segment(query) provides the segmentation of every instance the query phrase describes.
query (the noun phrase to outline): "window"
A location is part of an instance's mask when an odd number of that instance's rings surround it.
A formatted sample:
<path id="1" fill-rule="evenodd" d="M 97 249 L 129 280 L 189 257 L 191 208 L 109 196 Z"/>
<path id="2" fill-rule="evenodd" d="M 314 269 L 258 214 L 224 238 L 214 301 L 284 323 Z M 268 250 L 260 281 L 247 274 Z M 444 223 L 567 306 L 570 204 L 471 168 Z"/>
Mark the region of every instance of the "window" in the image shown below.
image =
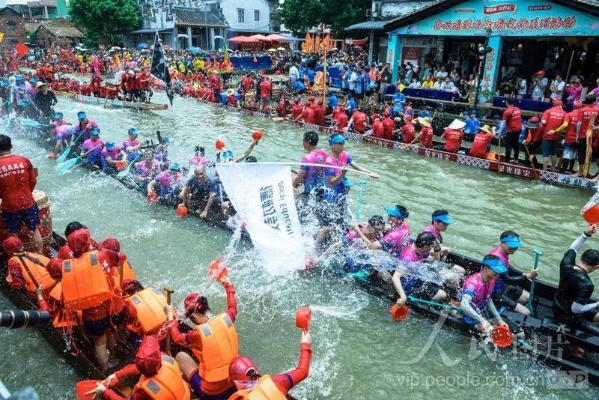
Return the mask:
<path id="1" fill-rule="evenodd" d="M 240 23 L 244 23 L 244 9 L 239 8 L 237 9 L 238 13 L 238 22 Z"/>
<path id="2" fill-rule="evenodd" d="M 258 10 L 254 10 L 254 20 L 256 21 L 260 21 L 260 11 Z"/>
<path id="3" fill-rule="evenodd" d="M 16 30 L 17 25 L 16 22 L 12 21 L 7 21 L 7 26 L 9 34 L 10 33 L 14 33 Z"/>

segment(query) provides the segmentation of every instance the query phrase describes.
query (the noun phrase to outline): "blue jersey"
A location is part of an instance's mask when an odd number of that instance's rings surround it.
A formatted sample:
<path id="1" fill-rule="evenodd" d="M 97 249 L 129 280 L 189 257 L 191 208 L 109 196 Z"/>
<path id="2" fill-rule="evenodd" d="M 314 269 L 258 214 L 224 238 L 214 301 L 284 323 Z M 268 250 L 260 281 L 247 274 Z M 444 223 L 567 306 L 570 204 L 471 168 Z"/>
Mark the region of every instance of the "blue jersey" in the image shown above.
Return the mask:
<path id="1" fill-rule="evenodd" d="M 328 97 L 328 103 L 331 107 L 336 108 L 338 104 L 338 100 L 336 96 L 334 95 L 332 95 Z"/>
<path id="2" fill-rule="evenodd" d="M 346 106 L 347 111 L 352 115 L 354 110 L 357 106 L 354 100 L 353 99 L 349 99 Z"/>
<path id="3" fill-rule="evenodd" d="M 310 82 L 312 83 L 314 82 L 315 74 L 314 70 L 310 69 L 307 71 L 307 75 Z"/>

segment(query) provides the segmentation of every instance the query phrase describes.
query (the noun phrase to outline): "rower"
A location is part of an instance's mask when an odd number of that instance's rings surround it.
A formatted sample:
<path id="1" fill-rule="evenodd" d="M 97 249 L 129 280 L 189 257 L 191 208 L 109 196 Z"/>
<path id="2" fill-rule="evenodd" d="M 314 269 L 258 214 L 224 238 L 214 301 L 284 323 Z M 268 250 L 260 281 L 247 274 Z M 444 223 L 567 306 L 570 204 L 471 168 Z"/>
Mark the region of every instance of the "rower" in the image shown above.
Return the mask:
<path id="1" fill-rule="evenodd" d="M 56 159 L 58 153 L 62 150 L 63 146 L 67 146 L 68 143 L 70 143 L 77 128 L 73 126 L 69 125 L 62 125 L 58 126 L 51 124 L 49 127 L 50 134 L 56 142 L 53 152 L 49 153 L 47 157 L 50 159 Z M 52 139 L 48 139 L 49 141 Z"/>
<path id="2" fill-rule="evenodd" d="M 194 169 L 194 175 L 186 183 L 179 195 L 179 197 L 191 212 L 197 213 L 202 220 L 210 215 L 213 220 L 217 218 L 221 221 L 222 217 L 221 206 L 218 194 L 219 194 L 218 183 L 207 175 L 205 165 L 197 165 Z"/>
<path id="3" fill-rule="evenodd" d="M 182 177 L 178 163 L 171 163 L 168 170 L 160 172 L 148 185 L 147 193 L 149 197 L 157 188 L 159 197 L 169 200 L 175 200 L 176 196 L 176 191 L 181 181 Z"/>
<path id="4" fill-rule="evenodd" d="M 298 365 L 296 369 L 272 376 L 266 375 L 260 375 L 257 368 L 254 363 L 249 357 L 243 356 L 237 356 L 230 365 L 229 372 L 230 378 L 234 383 L 237 390 L 228 400 L 254 399 L 283 399 L 292 398 L 286 394 L 296 385 L 308 377 L 311 358 L 311 334 L 307 331 L 303 331 L 300 346 L 300 357 Z"/>
<path id="5" fill-rule="evenodd" d="M 143 160 L 138 162 L 134 165 L 135 169 L 135 180 L 142 189 L 146 190 L 148 185 L 160 171 L 161 167 L 160 163 L 154 159 L 152 152 L 148 152 L 144 153 Z"/>
<path id="6" fill-rule="evenodd" d="M 78 122 L 77 127 L 78 128 L 77 133 L 82 133 L 82 142 L 90 138 L 91 134 L 91 130 L 95 128 L 99 131 L 98 124 L 94 121 L 88 119 L 86 113 L 82 111 L 77 113 Z M 70 143 L 74 145 L 79 143 Z"/>
<path id="7" fill-rule="evenodd" d="M 401 205 L 397 205 L 391 208 L 384 208 L 387 213 L 389 222 L 391 226 L 391 230 L 381 239 L 372 241 L 359 229 L 353 229 L 358 235 L 367 245 L 370 250 L 384 250 L 390 253 L 396 257 L 399 257 L 403 250 L 409 246 L 411 242 L 411 233 L 409 225 L 404 221 L 409 215 L 408 209 Z"/>
<path id="8" fill-rule="evenodd" d="M 449 247 L 442 246 L 443 242 L 443 238 L 441 233 L 446 231 L 450 224 L 453 224 L 455 221 L 449 214 L 447 210 L 443 209 L 433 211 L 431 218 L 431 224 L 423 228 L 422 232 L 429 232 L 435 237 L 436 241 L 436 246 L 441 247 L 440 254 L 441 259 L 444 259 L 451 250 Z M 462 270 L 462 274 L 466 271 Z"/>
<path id="9" fill-rule="evenodd" d="M 165 312 L 165 307 L 167 303 L 167 297 L 160 291 L 153 288 L 144 288 L 138 280 L 132 279 L 125 279 L 122 284 L 123 298 L 125 301 L 125 308 L 126 314 L 125 321 L 128 331 L 133 334 L 137 341 L 146 336 L 154 336 L 160 341 L 166 340 L 166 330 L 162 329 L 167 320 L 167 316 Z"/>
<path id="10" fill-rule="evenodd" d="M 408 295 L 412 295 L 420 299 L 441 302 L 447 300 L 447 293 L 441 289 L 441 286 L 434 282 L 424 281 L 418 277 L 421 269 L 425 268 L 423 261 L 429 257 L 433 260 L 438 260 L 438 252 L 434 251 L 435 238 L 431 233 L 425 232 L 419 234 L 416 240 L 402 251 L 399 257 L 405 264 L 401 264 L 401 268 L 396 269 L 392 277 L 392 283 L 399 297 L 396 302 L 400 307 L 406 304 Z"/>
<path id="11" fill-rule="evenodd" d="M 71 125 L 69 122 L 64 119 L 64 114 L 61 112 L 56 112 L 53 117 L 54 121 L 51 124 L 57 127 L 64 125 Z"/>
<path id="12" fill-rule="evenodd" d="M 490 145 L 493 135 L 489 126 L 484 124 L 480 129 L 480 131 L 474 135 L 474 140 L 472 145 L 468 153 L 469 156 L 473 157 L 482 158 L 486 158 L 488 153 L 490 149 Z"/>
<path id="13" fill-rule="evenodd" d="M 127 156 L 125 152 L 117 145 L 112 141 L 108 141 L 105 145 L 101 152 L 101 156 L 102 166 L 103 172 L 109 175 L 115 174 L 118 170 L 117 165 L 125 161 Z"/>
<path id="14" fill-rule="evenodd" d="M 371 241 L 376 241 L 382 239 L 384 235 L 385 223 L 383 217 L 379 215 L 373 215 L 365 226 L 354 221 L 351 226 L 352 229 L 344 236 L 342 240 L 330 246 L 321 256 L 322 258 L 337 248 L 344 247 L 345 264 L 344 268 L 346 272 L 353 273 L 364 271 L 370 272 L 375 268 L 368 256 L 372 252 L 367 252 L 366 245 L 356 231 L 359 230 Z"/>
<path id="15" fill-rule="evenodd" d="M 426 148 L 431 148 L 433 140 L 433 129 L 431 125 L 431 121 L 430 117 L 418 117 L 417 120 L 418 124 L 420 124 L 421 128 L 420 132 L 417 134 L 411 144 L 419 144 Z"/>
<path id="16" fill-rule="evenodd" d="M 593 224 L 588 227 L 583 234 L 572 243 L 562 259 L 560 265 L 560 277 L 553 304 L 553 311 L 554 317 L 558 322 L 582 329 L 594 335 L 599 337 L 599 302 L 592 302 L 591 297 L 594 290 L 594 284 L 588 275 L 599 268 L 599 251 L 592 249 L 586 250 L 581 256 L 578 265 L 576 261 L 576 252 L 588 239 L 596 233 L 597 227 Z"/>
<path id="17" fill-rule="evenodd" d="M 223 276 L 219 280 L 225 289 L 227 296 L 227 311 L 216 315 L 210 309 L 207 298 L 199 293 L 191 293 L 184 299 L 185 311 L 185 316 L 197 326 L 190 332 L 185 334 L 180 332 L 177 323 L 171 322 L 169 329 L 172 339 L 176 344 L 191 349 L 199 364 L 185 352 L 179 352 L 176 356 L 176 360 L 180 364 L 183 377 L 189 382 L 195 394 L 200 398 L 227 399 L 237 390 L 229 377 L 229 366 L 238 354 L 238 335 L 234 324 L 237 313 L 237 301 L 235 295 L 235 289 L 227 277 Z M 174 321 L 171 306 L 166 305 L 167 316 L 170 321 Z"/>
<path id="18" fill-rule="evenodd" d="M 528 302 L 530 295 L 528 291 L 524 290 L 521 286 L 526 279 L 530 280 L 538 276 L 538 272 L 533 269 L 528 273 L 524 274 L 514 269 L 509 262 L 509 256 L 515 253 L 521 246 L 520 236 L 516 233 L 508 230 L 502 233 L 500 237 L 500 244 L 491 250 L 488 254 L 498 256 L 507 271 L 496 280 L 493 295 L 493 299 L 496 305 L 505 307 L 508 311 L 514 311 L 529 316 L 531 312 L 525 306 Z"/>
<path id="19" fill-rule="evenodd" d="M 489 320 L 489 313 L 496 319 L 498 324 L 503 326 L 507 326 L 499 314 L 493 301 L 491 296 L 494 288 L 495 282 L 499 275 L 508 271 L 504 266 L 498 256 L 488 255 L 482 259 L 482 270 L 467 277 L 464 282 L 461 294 L 460 308 L 463 313 L 463 320 L 467 325 L 474 326 L 485 334 L 489 334 L 493 331 L 493 327 Z"/>
<path id="20" fill-rule="evenodd" d="M 140 148 L 141 148 L 141 144 L 138 139 L 139 131 L 135 128 L 130 128 L 128 131 L 128 138 L 123 143 L 122 147 L 126 153 L 126 158 L 128 162 L 133 162 L 138 157 Z"/>
<path id="21" fill-rule="evenodd" d="M 102 154 L 104 143 L 99 137 L 99 130 L 94 128 L 90 133 L 90 138 L 84 141 L 81 147 L 81 157 L 85 156 L 88 164 L 97 168 L 101 168 L 103 164 L 103 159 Z"/>
<path id="22" fill-rule="evenodd" d="M 452 153 L 457 153 L 460 149 L 462 141 L 464 137 L 464 130 L 465 122 L 455 119 L 445 130 L 441 136 L 445 139 L 445 143 L 443 145 L 435 146 L 436 149 L 441 150 Z"/>
<path id="23" fill-rule="evenodd" d="M 87 227 L 78 221 L 71 221 L 65 228 L 64 237 L 67 238 L 74 232 L 80 229 L 85 229 L 89 231 Z M 71 258 L 73 258 L 73 253 L 71 249 L 67 243 L 59 248 L 57 256 L 59 259 L 64 260 Z M 99 248 L 98 244 L 95 240 L 90 237 L 89 250 L 94 250 Z"/>
<path id="24" fill-rule="evenodd" d="M 407 115 L 404 116 L 405 123 L 400 129 L 400 131 L 402 135 L 402 141 L 405 143 L 409 144 L 413 142 L 415 138 L 415 128 L 412 122 L 412 117 Z"/>
<path id="25" fill-rule="evenodd" d="M 159 342 L 155 337 L 147 336 L 143 340 L 135 356 L 135 364 L 130 364 L 112 374 L 102 382 L 98 382 L 92 395 L 99 395 L 106 400 L 125 398 L 108 388 L 126 377 L 140 376 L 139 380 L 133 389 L 130 399 L 137 400 L 157 399 L 174 400 L 189 400 L 191 396 L 190 389 L 181 376 L 181 370 L 177 361 L 166 354 L 161 352 Z"/>

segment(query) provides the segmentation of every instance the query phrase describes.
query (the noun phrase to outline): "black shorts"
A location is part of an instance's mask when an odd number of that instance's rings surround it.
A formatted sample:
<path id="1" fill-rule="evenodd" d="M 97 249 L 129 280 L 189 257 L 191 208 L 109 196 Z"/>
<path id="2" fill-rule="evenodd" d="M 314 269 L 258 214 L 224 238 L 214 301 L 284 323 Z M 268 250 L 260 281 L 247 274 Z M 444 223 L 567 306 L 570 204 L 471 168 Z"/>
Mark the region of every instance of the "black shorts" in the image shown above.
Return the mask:
<path id="1" fill-rule="evenodd" d="M 354 97 L 356 97 L 356 93 L 355 89 L 349 89 L 349 94 L 353 96 Z"/>
<path id="2" fill-rule="evenodd" d="M 429 282 L 419 281 L 416 287 L 411 291 L 410 295 L 416 298 L 424 300 L 430 300 L 441 290 L 441 286 L 435 283 Z"/>
<path id="3" fill-rule="evenodd" d="M 32 231 L 36 229 L 40 225 L 39 214 L 39 209 L 37 204 L 34 204 L 33 206 L 27 209 L 14 212 L 3 211 L 2 216 L 5 222 L 8 231 L 13 234 L 18 234 L 24 222 L 28 229 Z"/>
<path id="4" fill-rule="evenodd" d="M 514 311 L 518 304 L 518 300 L 521 296 L 523 292 L 522 288 L 510 285 L 507 285 L 502 292 L 493 295 L 493 300 L 497 308 L 505 307 L 509 311 Z"/>
<path id="5" fill-rule="evenodd" d="M 571 312 L 565 312 L 559 307 L 554 303 L 553 308 L 553 312 L 554 318 L 557 322 L 579 328 L 591 333 L 596 336 L 599 336 L 599 326 L 592 323 L 594 319 L 599 312 L 599 310 L 595 309 L 584 313 L 580 315 L 575 315 Z"/>

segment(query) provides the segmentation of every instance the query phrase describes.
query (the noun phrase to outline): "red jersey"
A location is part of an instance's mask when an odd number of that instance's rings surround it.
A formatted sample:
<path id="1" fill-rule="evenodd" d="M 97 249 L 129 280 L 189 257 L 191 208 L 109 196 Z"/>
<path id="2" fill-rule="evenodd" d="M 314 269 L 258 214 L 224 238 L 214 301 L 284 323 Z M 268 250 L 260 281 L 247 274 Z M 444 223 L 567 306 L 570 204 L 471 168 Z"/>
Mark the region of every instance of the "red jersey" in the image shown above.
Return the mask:
<path id="1" fill-rule="evenodd" d="M 149 89 L 150 79 L 150 74 L 145 72 L 143 72 L 139 75 L 139 79 L 138 83 L 139 89 L 144 90 L 145 90 Z"/>
<path id="2" fill-rule="evenodd" d="M 565 138 L 565 143 L 572 143 L 576 142 L 578 138 L 584 137 L 581 130 L 580 135 L 581 136 L 577 136 L 577 130 L 579 119 L 579 110 L 575 110 L 565 115 L 564 122 L 568 123 L 566 130 L 564 140 Z"/>
<path id="3" fill-rule="evenodd" d="M 337 129 L 341 130 L 347 127 L 349 118 L 348 117 L 346 113 L 340 113 L 337 118 L 336 120 L 337 122 Z"/>
<path id="4" fill-rule="evenodd" d="M 403 134 L 403 139 L 405 143 L 410 143 L 414 140 L 415 136 L 415 129 L 414 125 L 410 122 L 409 122 L 402 126 L 401 130 Z"/>
<path id="5" fill-rule="evenodd" d="M 259 84 L 260 95 L 262 99 L 267 99 L 269 98 L 271 93 L 272 85 L 269 81 L 264 80 Z"/>
<path id="6" fill-rule="evenodd" d="M 479 132 L 481 133 L 476 134 L 474 138 L 473 144 L 469 152 L 469 156 L 480 158 L 485 158 L 487 154 L 487 150 L 493 136 L 483 132 Z"/>
<path id="7" fill-rule="evenodd" d="M 581 137 L 585 137 L 586 133 L 591 123 L 592 118 L 594 121 L 593 126 L 597 126 L 598 119 L 599 113 L 599 109 L 594 105 L 585 105 L 584 107 L 578 110 L 579 114 L 579 117 L 581 121 L 581 128 L 580 133 Z M 592 117 L 594 113 L 594 118 Z"/>
<path id="8" fill-rule="evenodd" d="M 324 124 L 326 109 L 323 105 L 319 105 L 314 108 L 314 122 L 317 124 L 322 125 Z"/>
<path id="9" fill-rule="evenodd" d="M 0 191 L 1 207 L 2 211 L 14 212 L 31 208 L 35 203 L 32 193 L 36 185 L 37 179 L 31 163 L 27 158 L 17 155 L 10 154 L 0 157 Z"/>
<path id="10" fill-rule="evenodd" d="M 373 135 L 376 138 L 383 138 L 384 134 L 384 127 L 382 121 L 381 121 L 377 119 L 372 125 Z"/>
<path id="11" fill-rule="evenodd" d="M 505 110 L 503 114 L 502 120 L 506 121 L 507 132 L 520 132 L 522 128 L 521 112 L 519 108 L 514 106 L 511 106 Z"/>
<path id="12" fill-rule="evenodd" d="M 354 125 L 355 130 L 360 133 L 364 133 L 366 131 L 367 125 L 367 120 L 368 118 L 366 114 L 360 111 L 359 111 L 355 113 L 354 113 L 353 117 Z"/>
<path id="13" fill-rule="evenodd" d="M 313 109 L 310 107 L 305 107 L 301 115 L 303 118 L 305 123 L 313 124 L 314 122 L 314 109 Z"/>
<path id="14" fill-rule="evenodd" d="M 253 79 L 247 76 L 243 78 L 242 77 L 241 84 L 245 92 L 247 92 L 251 90 L 254 85 Z"/>
<path id="15" fill-rule="evenodd" d="M 389 117 L 387 117 L 382 120 L 382 122 L 384 129 L 384 138 L 390 140 L 394 139 L 393 138 L 393 133 L 395 126 L 395 122 Z"/>
<path id="16" fill-rule="evenodd" d="M 555 133 L 551 135 L 548 134 L 549 131 L 554 131 L 563 124 L 566 113 L 560 106 L 555 106 L 545 111 L 542 116 L 541 120 L 544 126 L 543 140 L 556 141 L 561 139 L 559 134 Z"/>
<path id="17" fill-rule="evenodd" d="M 302 116 L 303 108 L 300 104 L 295 104 L 292 108 L 291 110 L 293 117 L 294 120 L 298 118 L 301 114 Z"/>
<path id="18" fill-rule="evenodd" d="M 445 138 L 444 150 L 448 152 L 456 153 L 460 148 L 461 144 L 464 134 L 463 130 L 459 129 L 448 129 L 443 132 L 442 137 Z"/>
<path id="19" fill-rule="evenodd" d="M 423 126 L 420 133 L 421 134 L 420 138 L 420 142 L 424 147 L 429 148 L 432 146 L 433 138 L 434 135 L 432 127 L 429 127 Z"/>

